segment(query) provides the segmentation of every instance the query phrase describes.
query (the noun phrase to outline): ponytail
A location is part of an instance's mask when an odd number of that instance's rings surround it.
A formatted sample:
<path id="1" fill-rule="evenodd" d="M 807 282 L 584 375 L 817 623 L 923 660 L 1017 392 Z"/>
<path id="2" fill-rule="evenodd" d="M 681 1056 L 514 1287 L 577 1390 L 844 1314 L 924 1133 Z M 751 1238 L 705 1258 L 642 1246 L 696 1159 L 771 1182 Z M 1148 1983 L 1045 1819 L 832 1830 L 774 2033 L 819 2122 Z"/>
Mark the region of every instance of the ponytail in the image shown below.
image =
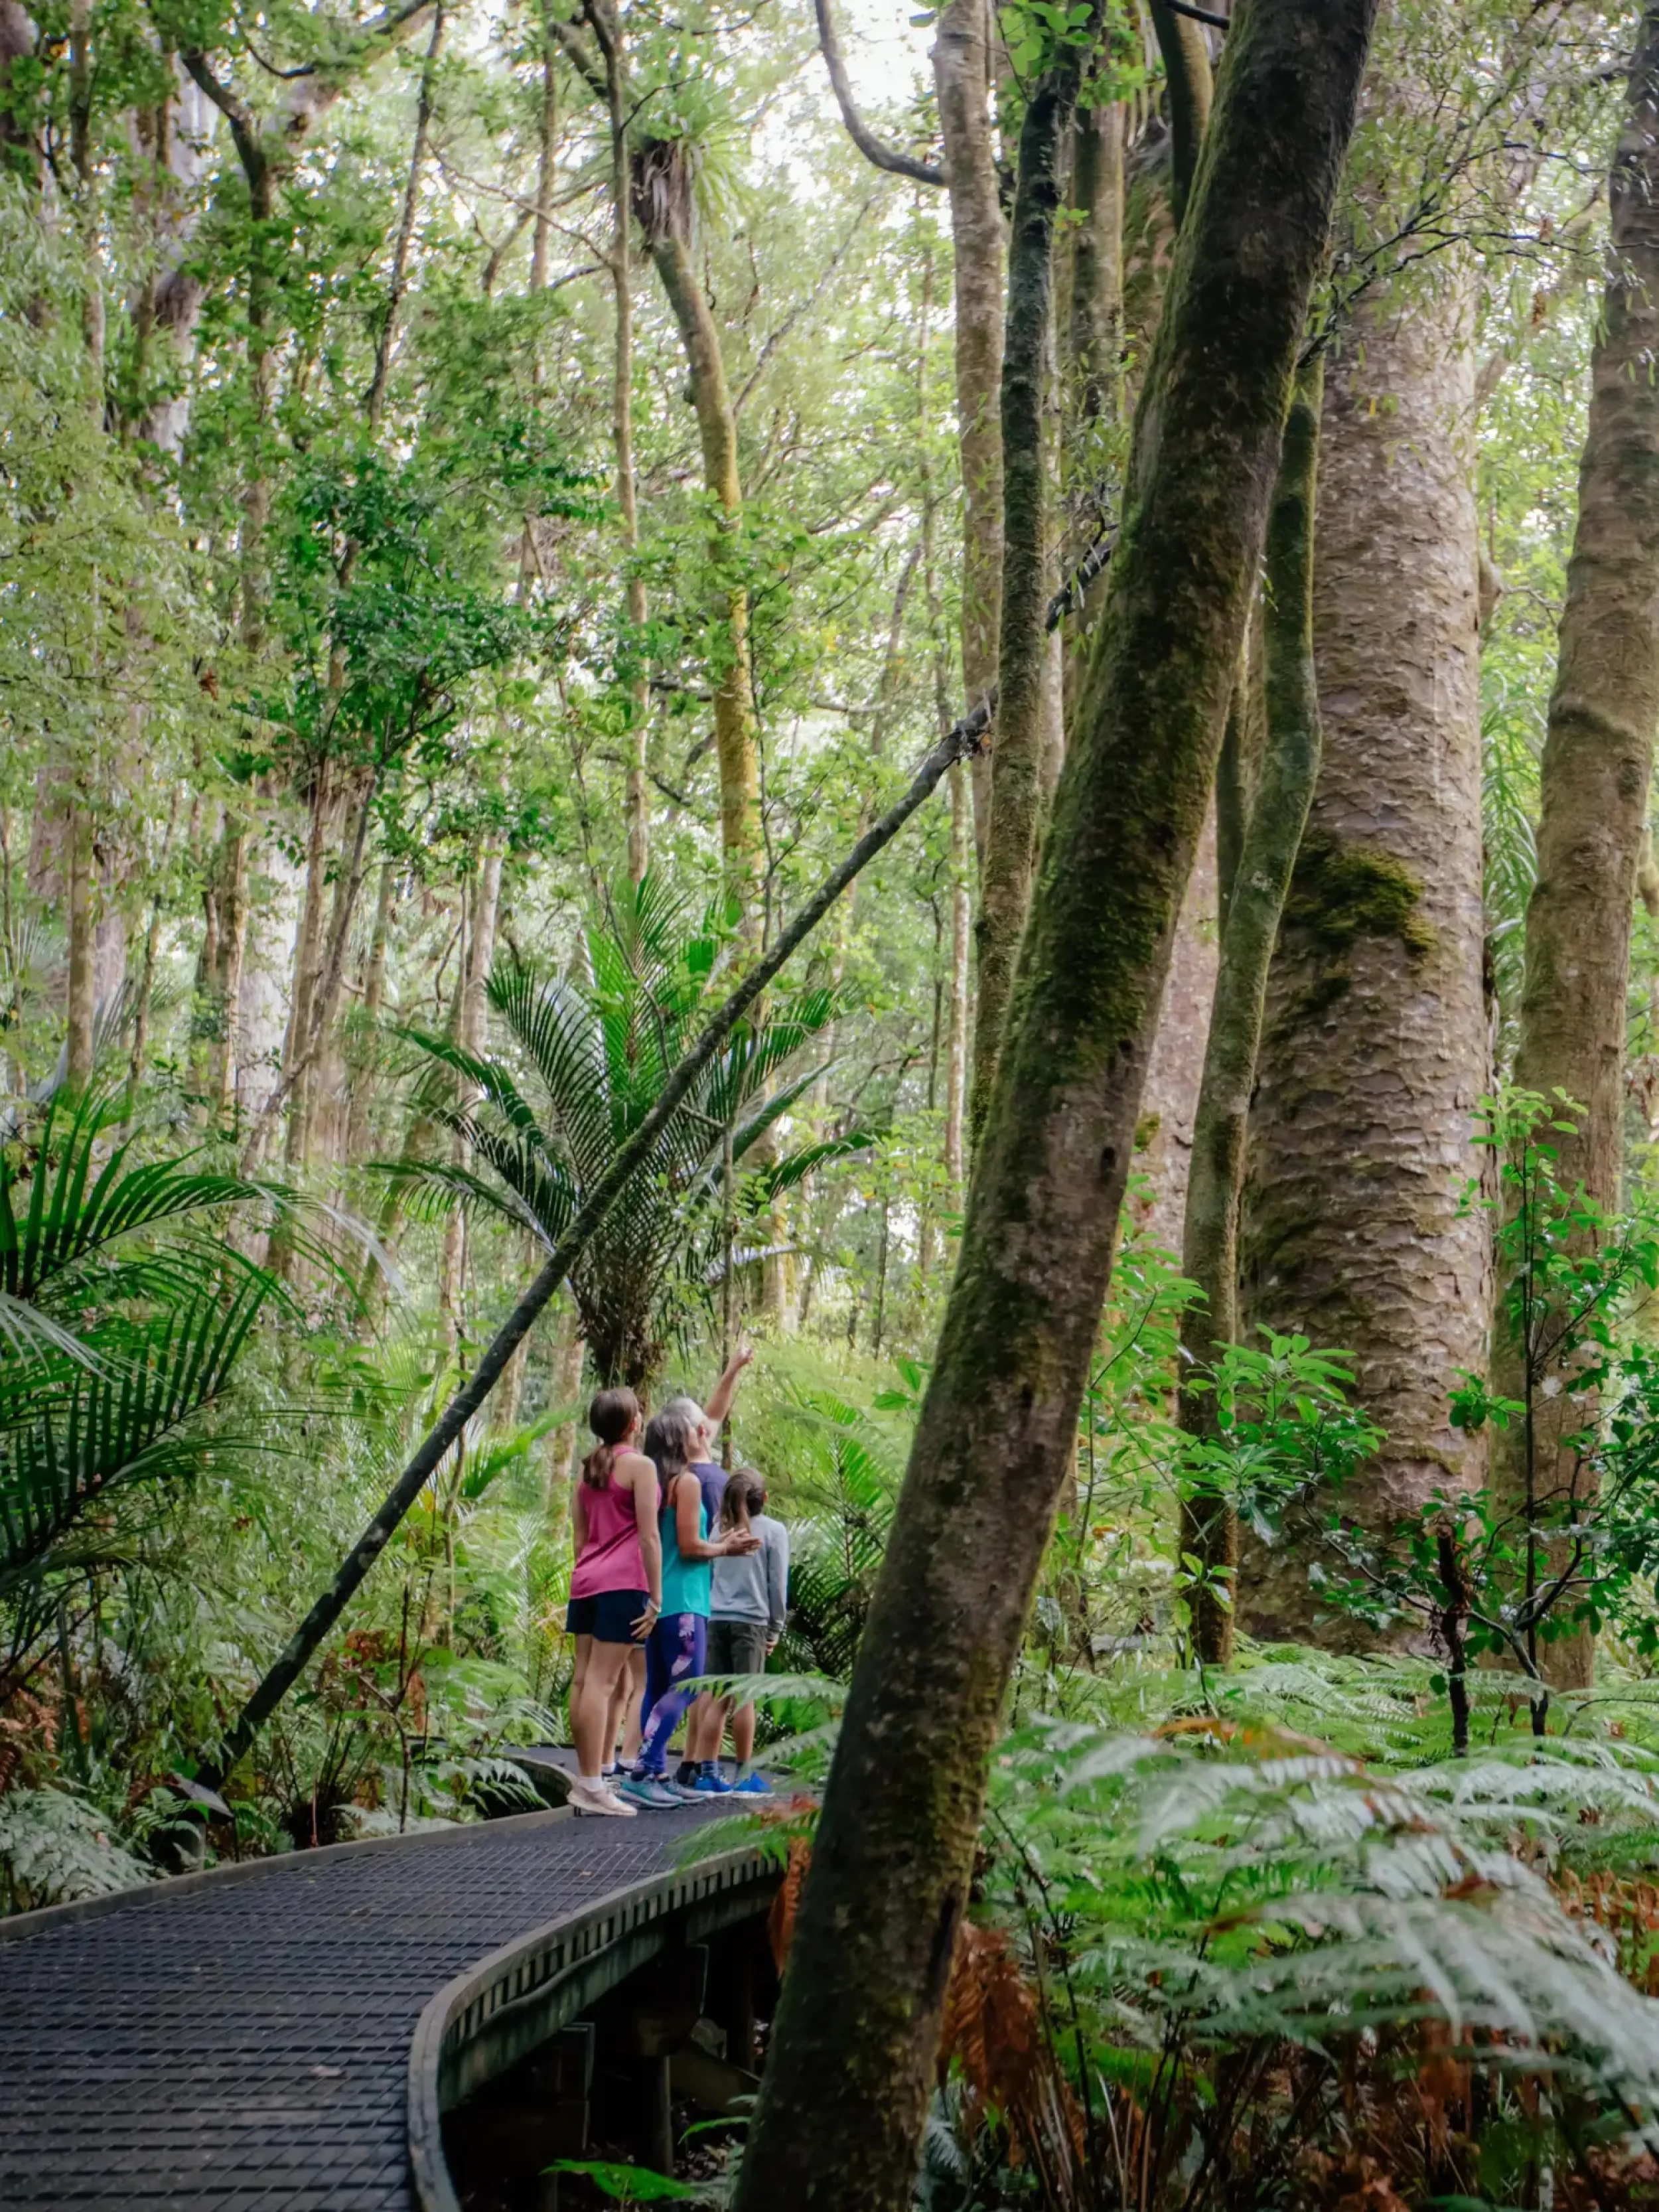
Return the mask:
<path id="1" fill-rule="evenodd" d="M 600 1442 L 584 1459 L 581 1473 L 583 1484 L 599 1491 L 608 1487 L 616 1455 L 638 1418 L 641 1410 L 635 1393 L 623 1386 L 600 1390 L 591 1403 L 588 1419 L 590 1428 Z"/>
<path id="2" fill-rule="evenodd" d="M 727 1530 L 737 1530 L 752 1520 L 754 1515 L 763 1510 L 768 1498 L 763 1479 L 755 1470 L 744 1468 L 734 1471 L 728 1479 L 724 1490 L 720 1516 L 721 1526 Z"/>

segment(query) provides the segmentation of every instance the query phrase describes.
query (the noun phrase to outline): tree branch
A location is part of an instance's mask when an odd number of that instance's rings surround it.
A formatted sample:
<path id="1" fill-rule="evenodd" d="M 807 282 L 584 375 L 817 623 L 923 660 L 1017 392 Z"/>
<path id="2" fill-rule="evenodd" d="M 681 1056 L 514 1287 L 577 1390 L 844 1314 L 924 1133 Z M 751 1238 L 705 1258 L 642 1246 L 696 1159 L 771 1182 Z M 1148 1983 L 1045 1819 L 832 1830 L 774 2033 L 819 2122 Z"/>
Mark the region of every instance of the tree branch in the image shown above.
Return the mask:
<path id="1" fill-rule="evenodd" d="M 830 0 L 815 0 L 820 47 L 847 131 L 860 151 L 876 168 L 936 187 L 943 187 L 947 182 L 943 170 L 937 166 L 920 161 L 883 144 L 867 127 L 859 114 L 835 29 Z"/>
<path id="2" fill-rule="evenodd" d="M 588 52 L 574 24 L 555 18 L 550 26 L 560 46 L 573 67 L 595 96 L 608 103 L 609 93 L 605 72 Z"/>

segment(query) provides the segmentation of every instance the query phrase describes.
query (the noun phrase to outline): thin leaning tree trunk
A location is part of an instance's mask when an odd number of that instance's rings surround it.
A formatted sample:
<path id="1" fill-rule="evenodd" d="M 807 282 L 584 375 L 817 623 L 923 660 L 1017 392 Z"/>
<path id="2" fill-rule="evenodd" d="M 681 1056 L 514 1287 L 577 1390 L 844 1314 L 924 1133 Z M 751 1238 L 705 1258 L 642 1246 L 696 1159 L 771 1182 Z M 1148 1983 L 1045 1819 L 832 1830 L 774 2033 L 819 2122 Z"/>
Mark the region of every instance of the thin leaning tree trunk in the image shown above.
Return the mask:
<path id="1" fill-rule="evenodd" d="M 445 17 L 441 4 L 434 10 L 432 31 L 420 81 L 407 183 L 395 245 L 391 277 L 367 403 L 368 434 L 371 442 L 379 438 L 400 313 L 407 285 L 408 266 L 418 210 L 421 185 L 434 107 L 437 70 L 445 30 Z"/>
<path id="2" fill-rule="evenodd" d="M 1003 490 L 1000 393 L 1002 373 L 1004 234 L 999 178 L 989 118 L 989 13 L 986 0 L 951 0 L 939 14 L 933 58 L 945 162 L 954 258 L 954 349 L 963 505 L 961 631 L 963 687 L 969 702 L 983 696 L 996 681 L 1001 583 Z M 989 759 L 979 754 L 971 766 L 976 846 L 981 846 L 988 820 L 990 781 Z"/>
<path id="3" fill-rule="evenodd" d="M 1580 471 L 1578 514 L 1541 765 L 1537 877 L 1527 914 L 1525 975 L 1515 1072 L 1516 1084 L 1548 1095 L 1559 1088 L 1582 1108 L 1577 1132 L 1559 1137 L 1559 1176 L 1609 1211 L 1620 1204 L 1631 927 L 1659 720 L 1659 392 L 1653 367 L 1659 350 L 1659 5 L 1648 5 L 1633 58 L 1626 121 L 1609 180 L 1611 241 L 1601 326 L 1593 353 L 1589 413 Z M 1569 1687 L 1589 1684 L 1594 1640 L 1581 1631 L 1551 1648 L 1551 1675 Z M 1499 1343 L 1500 1386 L 1520 1396 L 1517 1352 Z M 1533 1471 L 1544 1492 L 1571 1478 L 1547 1463 Z M 1535 1438 L 1534 1450 L 1547 1463 L 1558 1438 L 1549 1433 Z M 1505 1465 L 1504 1474 L 1519 1489 L 1522 1471 Z M 1576 1428 L 1584 1417 L 1580 1405 L 1567 1417 Z"/>
<path id="4" fill-rule="evenodd" d="M 758 899 L 763 859 L 757 726 L 750 654 L 748 593 L 739 579 L 718 584 L 727 633 L 724 665 L 715 676 L 714 705 L 715 745 L 720 770 L 721 837 L 727 888 L 743 905 L 748 936 L 758 945 L 760 928 Z M 693 265 L 687 238 L 677 224 L 649 239 L 651 252 L 682 337 L 699 428 L 706 482 L 720 518 L 712 549 L 717 572 L 732 565 L 731 543 L 743 509 L 736 425 L 717 328 Z"/>
<path id="5" fill-rule="evenodd" d="M 1075 105 L 1081 62 L 1080 49 L 1069 48 L 1064 59 L 1039 81 L 1028 104 L 1021 131 L 1002 374 L 1003 555 L 997 732 L 992 757 L 990 816 L 982 847 L 978 945 L 978 988 L 970 1126 L 976 1139 L 988 1109 L 1015 967 L 1031 896 L 1046 788 L 1048 635 L 1045 620 L 1053 557 L 1054 489 L 1044 409 L 1054 321 L 1054 228 L 1062 194 L 1061 157 Z"/>
<path id="6" fill-rule="evenodd" d="M 1217 1433 L 1214 1392 L 1189 1387 L 1237 1336 L 1237 1228 L 1249 1107 L 1264 1018 L 1268 974 L 1286 895 L 1317 775 L 1321 732 L 1312 635 L 1315 502 L 1322 368 L 1317 360 L 1300 374 L 1286 424 L 1280 472 L 1267 532 L 1263 629 L 1267 745 L 1259 790 L 1249 814 L 1228 904 L 1198 1103 L 1184 1220 L 1182 1272 L 1202 1293 L 1183 1314 L 1180 1426 L 1199 1438 Z M 1222 1582 L 1235 1576 L 1238 1560 L 1237 1515 L 1222 1499 L 1194 1497 L 1183 1503 L 1182 1546 Z M 1207 1580 L 1193 1600 L 1193 1639 L 1204 1662 L 1224 1665 L 1231 1656 L 1235 1613 L 1226 1594 Z"/>
<path id="7" fill-rule="evenodd" d="M 1006 1687 L 1066 1476 L 1119 1223 L 1150 1042 L 1181 898 L 1201 828 L 1272 495 L 1296 356 L 1354 116 L 1376 0 L 1254 0 L 1238 16 L 1139 415 L 1122 533 L 1049 830 L 951 1298 L 836 1753 L 733 2212 L 908 2212 L 940 2018 Z"/>
<path id="8" fill-rule="evenodd" d="M 1213 100 L 1213 81 L 1206 31 L 1195 19 L 1171 9 L 1165 0 L 1149 0 L 1151 17 L 1164 64 L 1170 122 L 1172 211 L 1177 227 L 1184 217 Z"/>

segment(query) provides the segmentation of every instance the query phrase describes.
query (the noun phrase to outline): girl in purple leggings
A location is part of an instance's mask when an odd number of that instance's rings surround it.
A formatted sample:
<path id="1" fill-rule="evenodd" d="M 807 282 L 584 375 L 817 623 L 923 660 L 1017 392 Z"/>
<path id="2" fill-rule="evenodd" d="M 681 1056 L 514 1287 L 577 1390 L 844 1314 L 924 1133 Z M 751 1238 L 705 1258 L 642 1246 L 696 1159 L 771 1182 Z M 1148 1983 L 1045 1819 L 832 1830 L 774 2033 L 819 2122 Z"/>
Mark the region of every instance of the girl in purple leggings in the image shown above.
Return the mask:
<path id="1" fill-rule="evenodd" d="M 761 1540 L 746 1531 L 732 1530 L 711 1540 L 701 1486 L 690 1463 L 697 1437 L 690 1421 L 670 1410 L 653 1417 L 645 1430 L 644 1451 L 655 1465 L 660 1490 L 661 1613 L 647 1640 L 646 1716 L 639 1761 L 618 1793 L 634 1806 L 661 1810 L 696 1795 L 668 1781 L 666 1762 L 669 1741 L 696 1693 L 685 1686 L 703 1674 L 714 1559 L 755 1550 Z"/>

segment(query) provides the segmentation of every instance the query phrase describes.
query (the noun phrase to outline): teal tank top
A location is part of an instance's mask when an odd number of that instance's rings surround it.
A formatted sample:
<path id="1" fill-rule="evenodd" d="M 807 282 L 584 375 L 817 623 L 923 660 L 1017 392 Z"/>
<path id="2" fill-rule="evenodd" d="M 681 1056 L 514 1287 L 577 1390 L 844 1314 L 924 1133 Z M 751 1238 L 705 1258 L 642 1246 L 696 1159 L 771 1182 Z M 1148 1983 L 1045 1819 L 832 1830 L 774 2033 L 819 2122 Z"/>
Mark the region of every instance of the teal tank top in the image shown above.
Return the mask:
<path id="1" fill-rule="evenodd" d="M 665 1504 L 660 1517 L 662 1561 L 661 1583 L 663 1614 L 691 1613 L 708 1617 L 712 1601 L 712 1559 L 690 1560 L 684 1558 L 679 1548 L 677 1516 L 671 1506 Z M 708 1532 L 708 1512 L 699 1498 L 698 1534 L 706 1540 Z"/>

